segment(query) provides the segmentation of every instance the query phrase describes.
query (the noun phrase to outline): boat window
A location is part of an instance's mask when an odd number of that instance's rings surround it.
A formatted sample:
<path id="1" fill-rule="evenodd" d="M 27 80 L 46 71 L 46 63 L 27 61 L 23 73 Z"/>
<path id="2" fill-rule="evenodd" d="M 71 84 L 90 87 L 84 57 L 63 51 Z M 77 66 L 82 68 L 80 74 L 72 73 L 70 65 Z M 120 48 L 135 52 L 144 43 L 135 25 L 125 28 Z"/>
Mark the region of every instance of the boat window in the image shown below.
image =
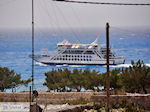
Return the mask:
<path id="1" fill-rule="evenodd" d="M 92 51 L 87 51 L 83 54 L 94 54 L 94 52 Z"/>
<path id="2" fill-rule="evenodd" d="M 82 50 L 67 50 L 62 53 L 64 54 L 80 54 L 84 51 Z"/>

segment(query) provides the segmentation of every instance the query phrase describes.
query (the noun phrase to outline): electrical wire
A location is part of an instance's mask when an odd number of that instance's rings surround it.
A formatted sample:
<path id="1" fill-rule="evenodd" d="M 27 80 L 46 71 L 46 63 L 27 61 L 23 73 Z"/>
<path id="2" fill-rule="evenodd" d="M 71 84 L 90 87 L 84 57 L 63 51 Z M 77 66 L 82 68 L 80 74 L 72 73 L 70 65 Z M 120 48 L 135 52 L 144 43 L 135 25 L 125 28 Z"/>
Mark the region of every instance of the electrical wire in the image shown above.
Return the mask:
<path id="1" fill-rule="evenodd" d="M 42 2 L 40 3 L 41 0 L 40 0 L 39 1 L 41 8 L 42 9 L 46 10 L 45 11 L 45 12 L 49 18 L 49 19 L 53 21 L 49 22 L 51 21 L 48 21 L 48 25 L 49 23 L 51 27 L 55 27 L 54 26 L 56 23 L 53 19 L 51 15 L 48 10 L 47 6 L 45 2 L 45 0 L 42 0 Z M 53 29 L 50 30 L 56 34 L 57 32 Z M 42 15 L 42 13 L 40 9 L 39 7 L 38 10 Z M 37 24 L 36 23 L 36 25 L 37 25 Z M 58 29 L 58 28 L 57 27 L 57 29 Z"/>
<path id="2" fill-rule="evenodd" d="M 74 37 L 79 37 L 79 36 L 74 30 L 69 23 L 64 15 L 64 13 L 56 3 L 55 5 L 59 11 L 61 15 L 63 20 L 64 20 L 65 23 L 69 28 L 72 33 L 73 36 L 74 34 Z"/>
<path id="3" fill-rule="evenodd" d="M 76 12 L 74 8 L 70 5 L 71 10 L 73 13 L 73 14 L 75 17 L 77 21 L 77 23 L 81 25 L 82 22 L 81 22 L 79 17 Z M 84 31 L 80 28 L 81 29 L 78 28 L 76 29 L 78 34 L 79 34 L 80 37 L 82 37 L 82 34 L 80 34 Z M 85 37 L 88 37 L 87 33 L 85 33 Z M 78 40 L 76 41 L 80 43 L 80 41 Z M 82 27 L 85 27 L 85 25 L 83 23 L 84 26 Z M 75 40 L 76 40 L 76 39 L 75 38 Z"/>
<path id="4" fill-rule="evenodd" d="M 54 1 L 52 4 L 52 7 L 54 14 L 53 14 L 55 17 L 56 22 L 58 26 L 56 26 L 63 36 L 65 36 L 66 35 L 67 37 L 66 33 L 64 33 L 63 28 L 62 30 L 61 25 L 58 17 L 57 16 L 57 10 L 56 3 Z"/>
<path id="5" fill-rule="evenodd" d="M 150 3 L 117 3 L 111 2 L 113 3 L 105 2 L 95 2 L 81 1 L 67 0 L 54 0 L 52 1 L 65 2 L 77 3 L 88 4 L 94 4 L 107 5 L 126 5 L 139 6 L 150 6 Z"/>

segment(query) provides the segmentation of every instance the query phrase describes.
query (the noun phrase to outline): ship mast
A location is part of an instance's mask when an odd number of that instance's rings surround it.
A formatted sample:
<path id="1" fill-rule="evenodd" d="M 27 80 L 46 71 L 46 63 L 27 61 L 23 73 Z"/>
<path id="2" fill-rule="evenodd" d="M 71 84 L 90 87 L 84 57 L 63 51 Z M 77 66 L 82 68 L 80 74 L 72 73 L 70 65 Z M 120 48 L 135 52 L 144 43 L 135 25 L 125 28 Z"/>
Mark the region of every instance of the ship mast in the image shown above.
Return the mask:
<path id="1" fill-rule="evenodd" d="M 34 0 L 32 0 L 32 77 L 31 75 L 32 81 L 32 92 L 33 94 L 34 86 Z M 32 103 L 33 101 L 33 96 L 32 98 Z"/>

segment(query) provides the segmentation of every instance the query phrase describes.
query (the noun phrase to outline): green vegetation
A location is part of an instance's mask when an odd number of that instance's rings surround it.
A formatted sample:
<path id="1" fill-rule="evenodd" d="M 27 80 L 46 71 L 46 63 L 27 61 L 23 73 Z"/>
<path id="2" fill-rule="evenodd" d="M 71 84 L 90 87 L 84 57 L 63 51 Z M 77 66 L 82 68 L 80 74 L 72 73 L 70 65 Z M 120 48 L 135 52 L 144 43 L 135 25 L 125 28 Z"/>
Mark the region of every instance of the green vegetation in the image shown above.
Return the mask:
<path id="1" fill-rule="evenodd" d="M 52 71 L 45 73 L 46 78 L 46 82 L 43 84 L 49 88 L 49 90 L 54 90 L 62 92 L 75 90 L 79 92 L 80 92 L 82 88 L 86 89 L 86 90 L 90 89 L 94 90 L 98 90 L 98 89 L 100 85 L 101 79 L 100 80 L 100 75 L 98 75 L 98 72 L 94 71 L 95 70 L 91 71 L 89 69 L 85 69 L 84 71 L 76 69 L 75 69 L 72 71 L 71 71 L 66 68 L 67 69 L 60 69 L 56 70 L 52 69 Z M 96 87 L 98 88 L 95 88 Z"/>
<path id="2" fill-rule="evenodd" d="M 94 71 L 96 70 L 91 71 L 88 69 L 83 70 L 75 69 L 72 71 L 71 71 L 66 68 L 67 69 L 60 69 L 56 70 L 52 69 L 52 71 L 45 73 L 46 78 L 46 82 L 43 84 L 49 88 L 49 92 L 51 90 L 63 92 L 67 91 L 71 91 L 75 90 L 79 92 L 83 89 L 88 90 L 99 91 L 99 87 L 103 86 L 105 88 L 106 73 L 101 73 Z M 128 68 L 122 68 L 114 69 L 111 71 L 110 72 L 110 86 L 112 90 L 123 90 L 127 92 L 147 93 L 148 91 L 146 90 L 150 89 L 150 67 L 147 67 L 144 63 L 144 62 L 139 60 L 139 61 L 135 63 L 133 60 L 131 63 L 133 65 Z"/>
<path id="3" fill-rule="evenodd" d="M 6 67 L 0 67 L 0 91 L 2 92 L 6 90 L 7 89 L 14 88 L 20 85 L 25 85 L 26 86 L 31 80 L 30 79 L 26 80 L 21 80 L 21 75 L 20 74 L 16 74 L 14 70 L 10 70 Z"/>
<path id="4" fill-rule="evenodd" d="M 140 92 L 144 92 L 145 94 L 147 93 L 147 89 L 149 89 L 150 87 L 150 67 L 147 67 L 144 63 L 144 62 L 139 60 L 137 63 L 134 63 L 134 61 L 131 62 L 132 66 L 132 67 L 122 69 L 121 78 L 120 78 L 122 85 L 126 91 L 131 92 L 135 92 L 139 93 Z"/>

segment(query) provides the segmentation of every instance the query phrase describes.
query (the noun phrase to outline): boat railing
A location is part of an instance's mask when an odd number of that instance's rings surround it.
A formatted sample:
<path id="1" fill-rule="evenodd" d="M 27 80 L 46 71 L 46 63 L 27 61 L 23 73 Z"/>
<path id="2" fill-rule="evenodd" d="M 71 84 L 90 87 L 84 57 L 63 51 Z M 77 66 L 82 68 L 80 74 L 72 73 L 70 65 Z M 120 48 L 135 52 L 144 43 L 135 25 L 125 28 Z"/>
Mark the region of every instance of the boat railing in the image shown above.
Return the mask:
<path id="1" fill-rule="evenodd" d="M 52 60 L 52 59 L 56 57 L 60 54 L 64 52 L 66 49 L 63 49 L 62 51 L 54 53 L 51 57 L 50 59 Z"/>
<path id="2" fill-rule="evenodd" d="M 93 50 L 93 52 L 102 58 L 104 57 L 96 50 Z"/>
<path id="3" fill-rule="evenodd" d="M 124 59 L 124 57 L 122 56 L 119 56 L 115 57 L 110 57 L 110 59 Z"/>

